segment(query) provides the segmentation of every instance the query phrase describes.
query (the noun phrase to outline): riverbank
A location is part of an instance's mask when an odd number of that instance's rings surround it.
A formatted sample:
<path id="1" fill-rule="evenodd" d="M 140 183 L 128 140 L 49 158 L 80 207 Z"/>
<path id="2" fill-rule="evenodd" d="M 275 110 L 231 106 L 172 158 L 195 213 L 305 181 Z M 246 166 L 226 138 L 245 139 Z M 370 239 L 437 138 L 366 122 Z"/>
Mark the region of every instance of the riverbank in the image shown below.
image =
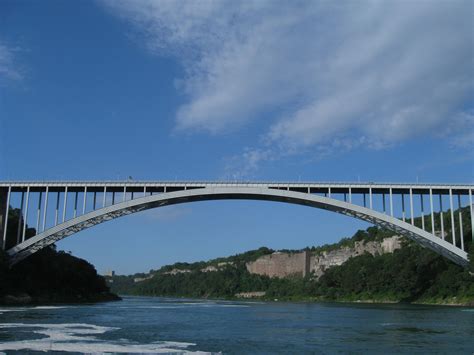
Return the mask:
<path id="1" fill-rule="evenodd" d="M 474 277 L 466 270 L 425 249 L 413 244 L 409 244 L 391 254 L 379 255 L 364 254 L 350 259 L 341 265 L 330 267 L 319 279 L 312 276 L 281 278 L 252 274 L 245 268 L 245 263 L 226 260 L 220 262 L 225 263 L 223 267 L 207 271 L 210 263 L 186 264 L 187 272 L 177 272 L 177 265 L 168 266 L 147 275 L 117 276 L 108 279 L 113 292 L 138 296 L 184 297 L 199 299 L 214 299 L 237 300 L 247 299 L 268 301 L 319 302 L 374 303 L 382 304 L 391 303 L 473 307 L 474 303 Z"/>
<path id="2" fill-rule="evenodd" d="M 467 307 L 474 308 L 474 300 L 470 299 L 460 299 L 455 297 L 444 299 L 429 299 L 410 302 L 403 300 L 388 298 L 378 298 L 356 299 L 349 298 L 337 299 L 329 299 L 322 297 L 313 297 L 285 298 L 274 299 L 262 297 L 248 298 L 249 301 L 280 302 L 293 302 L 316 303 L 331 303 L 354 304 L 376 304 L 380 305 L 387 304 L 402 304 L 419 305 L 442 306 Z M 233 298 L 232 300 L 246 301 L 241 298 Z"/>
<path id="3" fill-rule="evenodd" d="M 319 303 L 324 304 L 363 304 L 386 305 L 409 305 L 442 306 L 472 308 L 474 308 L 474 301 L 470 300 L 453 298 L 442 300 L 442 299 L 411 302 L 400 300 L 380 298 L 372 299 L 329 299 L 321 297 L 282 297 L 278 298 L 260 297 L 202 297 L 183 296 L 163 295 L 139 295 L 121 294 L 118 296 L 124 299 L 128 297 L 138 297 L 164 299 L 172 299 L 202 302 L 210 301 L 219 302 L 247 302 L 252 303 L 256 302 L 269 303 L 302 303 L 315 304 Z"/>
<path id="4" fill-rule="evenodd" d="M 56 295 L 46 294 L 32 297 L 31 295 L 25 293 L 15 294 L 8 294 L 0 297 L 0 306 L 28 306 L 51 305 L 74 304 L 85 304 L 106 302 L 119 301 L 123 299 L 121 297 L 110 292 L 105 292 L 100 294 L 78 295 L 75 297 L 65 297 L 62 295 Z"/>
<path id="5" fill-rule="evenodd" d="M 265 247 L 231 256 L 193 263 L 180 262 L 163 266 L 159 269 L 127 276 L 117 275 L 106 278 L 112 291 L 121 294 L 149 296 L 186 297 L 206 299 L 240 299 L 236 296 L 267 300 L 348 302 L 357 303 L 391 303 L 472 306 L 474 302 L 474 276 L 468 269 L 460 266 L 412 241 L 394 236 L 392 232 L 376 227 L 370 227 L 363 231 L 357 231 L 354 235 L 335 244 L 301 250 L 285 250 L 275 251 Z M 307 267 L 323 257 L 326 262 L 325 267 Z M 474 258 L 474 248 L 468 244 L 470 258 Z M 395 240 L 398 244 L 385 249 L 381 249 Z M 302 263 L 306 272 L 297 272 Z M 352 252 L 356 246 L 357 253 Z"/>

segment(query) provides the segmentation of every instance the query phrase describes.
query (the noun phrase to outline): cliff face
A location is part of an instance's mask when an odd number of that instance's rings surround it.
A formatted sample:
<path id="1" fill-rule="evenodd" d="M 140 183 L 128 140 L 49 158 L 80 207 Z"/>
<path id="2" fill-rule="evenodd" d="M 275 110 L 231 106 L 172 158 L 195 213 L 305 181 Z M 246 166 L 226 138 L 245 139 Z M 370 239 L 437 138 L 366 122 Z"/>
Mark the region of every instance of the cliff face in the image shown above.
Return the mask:
<path id="1" fill-rule="evenodd" d="M 272 277 L 284 277 L 296 275 L 304 277 L 309 274 L 310 264 L 310 251 L 304 251 L 300 253 L 288 253 L 276 252 L 272 254 L 263 256 L 252 262 L 246 263 L 246 267 L 249 272 L 255 274 L 264 275 Z"/>
<path id="2" fill-rule="evenodd" d="M 345 247 L 331 251 L 321 253 L 312 256 L 310 262 L 310 272 L 314 273 L 314 277 L 318 278 L 323 275 L 325 271 L 332 266 L 341 265 L 350 258 L 361 255 L 367 252 L 373 255 L 388 253 L 392 253 L 397 249 L 401 248 L 401 237 L 397 236 L 394 236 L 389 238 L 385 238 L 382 242 L 374 241 L 364 242 L 362 241 L 354 243 L 354 247 Z"/>
<path id="3" fill-rule="evenodd" d="M 342 264 L 350 258 L 363 254 L 367 252 L 373 255 L 388 253 L 392 253 L 401 247 L 401 237 L 394 236 L 389 238 L 385 238 L 382 242 L 374 241 L 364 242 L 362 241 L 354 243 L 354 247 L 343 247 L 335 250 L 314 254 L 308 251 L 304 251 L 300 253 L 287 253 L 277 252 L 270 255 L 263 256 L 252 262 L 246 263 L 246 268 L 250 273 L 282 278 L 295 275 L 304 277 L 312 273 L 318 279 L 330 267 Z"/>

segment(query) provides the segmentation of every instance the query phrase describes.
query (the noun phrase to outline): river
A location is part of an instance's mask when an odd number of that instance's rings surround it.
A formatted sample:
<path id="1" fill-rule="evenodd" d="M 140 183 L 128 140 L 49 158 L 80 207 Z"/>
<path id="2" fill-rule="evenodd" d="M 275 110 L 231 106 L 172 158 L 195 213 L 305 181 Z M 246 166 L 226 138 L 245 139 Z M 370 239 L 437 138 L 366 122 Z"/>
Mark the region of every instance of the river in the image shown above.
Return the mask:
<path id="1" fill-rule="evenodd" d="M 315 353 L 327 354 L 338 353 L 417 353 L 472 354 L 474 350 L 474 309 L 468 308 L 403 305 L 363 305 L 319 303 L 237 302 L 141 297 L 125 297 L 123 301 L 89 305 L 0 308 L 0 353 L 34 354 L 49 351 L 60 353 L 155 353 L 292 354 Z"/>

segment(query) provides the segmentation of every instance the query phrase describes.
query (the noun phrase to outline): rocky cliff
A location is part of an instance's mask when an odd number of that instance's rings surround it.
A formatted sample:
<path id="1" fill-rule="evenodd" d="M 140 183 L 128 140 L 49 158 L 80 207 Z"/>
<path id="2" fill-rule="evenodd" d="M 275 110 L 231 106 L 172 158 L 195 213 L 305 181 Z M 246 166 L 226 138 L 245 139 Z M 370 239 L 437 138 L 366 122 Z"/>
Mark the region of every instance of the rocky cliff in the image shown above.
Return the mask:
<path id="1" fill-rule="evenodd" d="M 333 250 L 314 253 L 307 251 L 296 253 L 292 253 L 276 252 L 272 254 L 263 256 L 254 261 L 246 263 L 246 268 L 250 273 L 282 278 L 292 276 L 303 276 L 313 274 L 316 279 L 322 276 L 327 269 L 333 266 L 341 265 L 350 258 L 367 253 L 374 255 L 388 253 L 392 253 L 401 247 L 401 237 L 397 236 L 393 236 L 379 241 L 356 241 L 352 247 L 343 247 Z"/>
<path id="2" fill-rule="evenodd" d="M 246 267 L 249 272 L 253 274 L 265 275 L 271 277 L 282 277 L 293 276 L 295 275 L 304 277 L 309 274 L 310 266 L 310 260 L 311 256 L 309 251 L 304 251 L 299 253 L 293 253 L 275 252 L 269 255 L 265 255 L 252 262 L 246 263 Z"/>
<path id="3" fill-rule="evenodd" d="M 325 271 L 332 266 L 341 265 L 349 259 L 349 258 L 361 255 L 365 253 L 369 253 L 373 255 L 388 253 L 392 253 L 397 249 L 401 248 L 401 236 L 394 236 L 392 237 L 386 238 L 381 241 L 370 241 L 366 242 L 362 241 L 356 241 L 353 247 L 343 247 L 332 251 L 322 252 L 311 256 L 310 263 L 310 271 L 317 278 L 323 275 Z"/>

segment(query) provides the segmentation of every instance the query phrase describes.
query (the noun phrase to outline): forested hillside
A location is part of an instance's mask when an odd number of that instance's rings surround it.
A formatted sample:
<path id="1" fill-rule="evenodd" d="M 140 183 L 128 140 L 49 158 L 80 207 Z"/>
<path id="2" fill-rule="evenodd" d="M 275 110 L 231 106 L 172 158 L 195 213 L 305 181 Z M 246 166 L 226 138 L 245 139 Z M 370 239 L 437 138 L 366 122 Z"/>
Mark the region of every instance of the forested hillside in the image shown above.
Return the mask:
<path id="1" fill-rule="evenodd" d="M 7 255 L 0 249 L 0 304 L 29 304 L 90 302 L 114 300 L 120 299 L 115 295 L 111 293 L 103 277 L 98 275 L 93 265 L 86 261 L 61 251 L 56 251 L 53 245 L 38 252 L 10 268 L 7 264 Z M 9 241 L 16 237 L 18 232 L 19 210 L 14 208 L 9 215 Z M 27 227 L 26 233 L 27 237 L 34 235 L 36 230 Z"/>
<path id="2" fill-rule="evenodd" d="M 257 291 L 265 292 L 263 299 L 296 300 L 355 301 L 393 302 L 416 302 L 446 304 L 474 304 L 474 277 L 465 269 L 409 240 L 404 240 L 402 248 L 390 253 L 379 255 L 364 254 L 350 259 L 341 265 L 330 268 L 318 279 L 311 276 L 305 277 L 273 278 L 249 273 L 245 266 L 246 262 L 254 260 L 263 255 L 271 254 L 274 250 L 263 248 L 234 256 L 195 263 L 181 263 L 165 266 L 158 270 L 152 270 L 148 273 L 129 276 L 115 276 L 111 285 L 113 291 L 121 294 L 215 298 L 235 298 L 238 294 Z M 335 244 L 309 248 L 314 253 L 319 253 L 353 245 L 357 242 L 366 242 L 370 240 L 381 240 L 394 235 L 390 231 L 375 227 L 356 232 L 351 238 L 346 238 Z M 466 247 L 471 249 L 472 256 L 471 226 L 468 210 L 463 208 L 463 220 L 464 240 Z M 445 239 L 449 241 L 451 235 L 450 216 L 449 212 L 444 214 Z M 425 216 L 425 228 L 431 230 L 431 216 Z M 435 229 L 439 231 L 439 215 L 435 214 Z M 414 223 L 421 227 L 421 218 L 417 218 Z M 455 235 L 460 235 L 458 226 Z"/>

